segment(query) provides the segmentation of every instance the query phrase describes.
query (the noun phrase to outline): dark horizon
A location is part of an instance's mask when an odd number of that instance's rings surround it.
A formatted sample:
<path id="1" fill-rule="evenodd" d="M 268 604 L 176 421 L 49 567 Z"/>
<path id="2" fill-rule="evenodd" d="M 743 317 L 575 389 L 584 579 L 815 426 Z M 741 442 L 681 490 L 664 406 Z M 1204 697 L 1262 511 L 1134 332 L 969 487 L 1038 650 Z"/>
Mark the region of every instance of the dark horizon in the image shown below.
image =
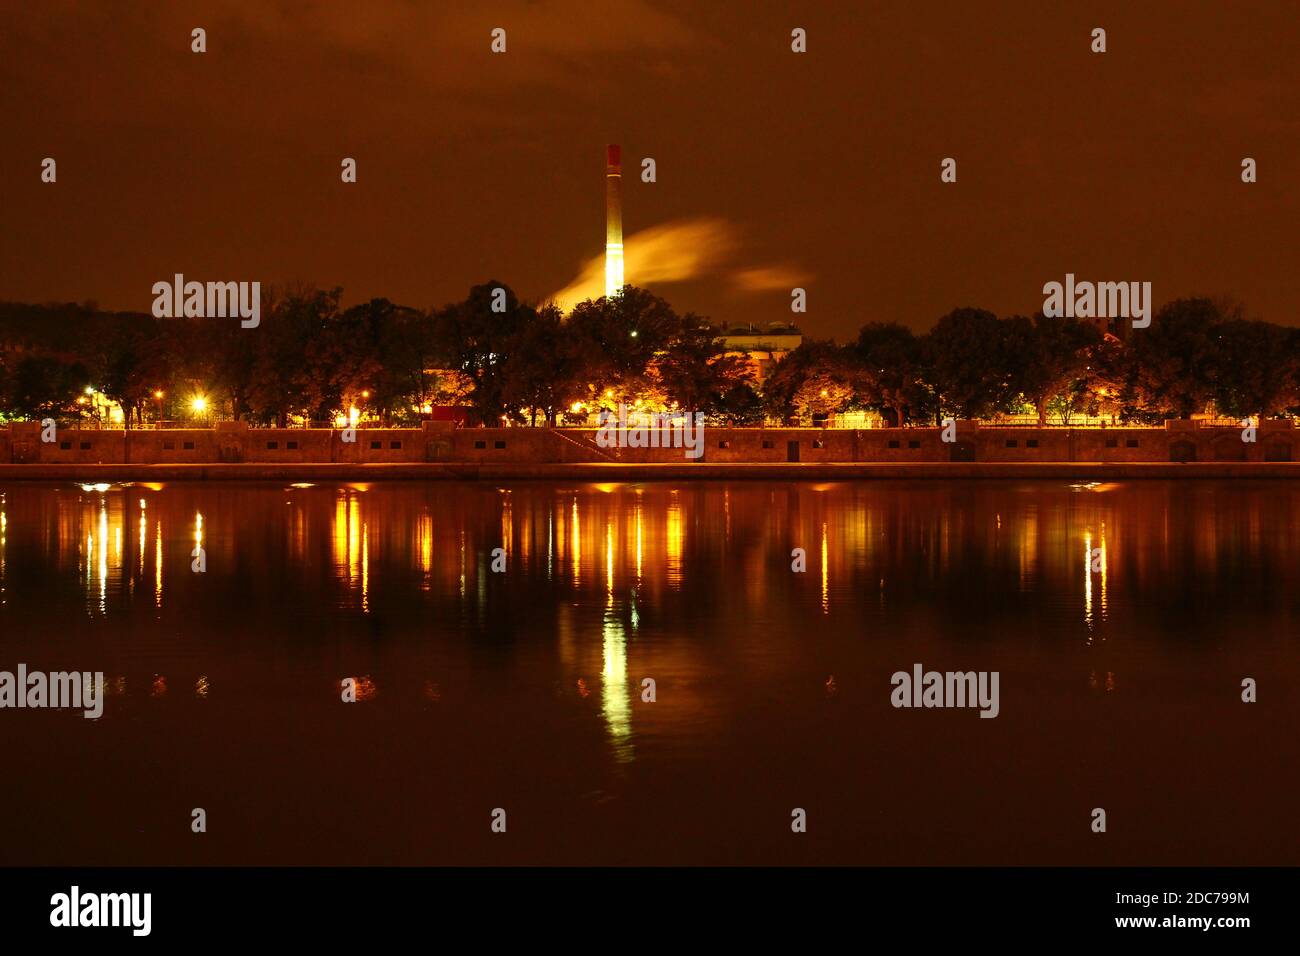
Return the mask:
<path id="1" fill-rule="evenodd" d="M 421 309 L 457 300 L 474 283 L 494 275 L 537 302 L 569 285 L 603 246 L 602 167 L 605 143 L 623 145 L 629 281 L 724 324 L 795 320 L 809 337 L 847 339 L 866 321 L 898 321 L 920 332 L 955 306 L 971 303 L 1004 315 L 1038 311 L 1042 285 L 1069 272 L 1090 280 L 1151 281 L 1155 308 L 1177 297 L 1220 293 L 1242 301 L 1250 315 L 1294 326 L 1300 279 L 1284 262 L 1298 208 L 1292 157 L 1300 154 L 1300 127 L 1285 107 L 1296 98 L 1300 22 L 1284 8 L 1265 4 L 1211 10 L 1158 1 L 1139 9 L 1039 10 L 1009 3 L 930 16 L 902 5 L 747 6 L 743 19 L 728 8 L 626 1 L 593 10 L 576 3 L 498 5 L 492 12 L 343 6 L 243 9 L 208 3 L 90 7 L 60 2 L 11 10 L 0 43 L 0 102 L 15 149 L 0 156 L 0 193 L 9 226 L 0 237 L 0 301 L 98 303 L 103 309 L 148 312 L 152 284 L 179 271 L 198 279 L 341 285 L 347 305 L 381 296 Z M 636 273 L 638 236 L 706 256 L 682 282 Z M 789 288 L 808 289 L 808 313 L 791 315 Z M 646 185 L 636 174 L 643 156 L 656 159 L 658 182 Z M 790 29 L 807 29 L 808 54 L 790 52 Z M 190 53 L 190 29 L 207 29 L 207 53 Z M 957 159 L 958 182 L 940 183 L 940 160 Z M 358 182 L 340 182 L 342 158 L 357 158 Z M 58 160 L 58 182 L 39 181 L 43 157 Z M 1090 30 L 1107 29 L 1108 52 L 1090 52 Z M 507 53 L 491 54 L 489 32 L 507 29 Z M 1241 182 L 1242 158 L 1258 161 L 1258 183 Z"/>

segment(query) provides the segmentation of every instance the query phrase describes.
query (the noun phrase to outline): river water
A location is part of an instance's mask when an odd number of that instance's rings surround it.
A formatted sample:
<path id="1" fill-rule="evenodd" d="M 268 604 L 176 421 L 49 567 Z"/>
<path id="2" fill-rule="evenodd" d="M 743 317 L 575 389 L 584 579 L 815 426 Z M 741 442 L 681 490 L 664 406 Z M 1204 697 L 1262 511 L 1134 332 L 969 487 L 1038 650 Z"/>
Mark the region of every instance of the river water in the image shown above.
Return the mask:
<path id="1" fill-rule="evenodd" d="M 0 484 L 0 670 L 103 672 L 104 716 L 38 709 L 0 709 L 0 862 L 25 864 L 398 863 L 1294 864 L 1300 861 L 1297 719 L 1300 715 L 1300 485 L 1283 482 L 874 481 L 835 483 L 476 483 Z M 999 716 L 988 720 L 971 708 L 894 708 L 891 674 L 924 670 L 998 672 Z M 1258 702 L 1242 702 L 1244 679 L 1256 681 Z M 1106 810 L 1106 833 L 1093 833 L 1094 808 Z M 191 831 L 195 808 L 205 813 L 206 833 Z M 806 833 L 791 832 L 796 809 L 806 818 Z"/>

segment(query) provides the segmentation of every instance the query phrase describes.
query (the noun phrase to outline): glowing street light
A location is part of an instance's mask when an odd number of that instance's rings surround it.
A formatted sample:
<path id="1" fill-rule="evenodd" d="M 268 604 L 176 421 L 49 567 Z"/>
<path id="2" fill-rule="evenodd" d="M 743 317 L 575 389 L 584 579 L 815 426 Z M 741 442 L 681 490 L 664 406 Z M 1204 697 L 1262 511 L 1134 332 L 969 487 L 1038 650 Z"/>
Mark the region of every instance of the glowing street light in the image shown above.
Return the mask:
<path id="1" fill-rule="evenodd" d="M 192 399 L 191 406 L 195 414 L 201 414 L 206 411 L 208 404 L 206 398 L 202 396 L 196 396 Z"/>

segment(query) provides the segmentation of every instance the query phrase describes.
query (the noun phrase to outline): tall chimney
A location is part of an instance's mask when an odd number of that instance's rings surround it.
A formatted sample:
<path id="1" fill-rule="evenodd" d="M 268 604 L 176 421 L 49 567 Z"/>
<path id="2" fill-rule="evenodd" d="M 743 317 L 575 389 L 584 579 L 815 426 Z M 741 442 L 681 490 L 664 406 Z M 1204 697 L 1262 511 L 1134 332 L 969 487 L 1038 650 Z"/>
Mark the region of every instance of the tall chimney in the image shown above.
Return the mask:
<path id="1" fill-rule="evenodd" d="M 617 144 L 607 145 L 606 184 L 606 239 L 605 296 L 610 297 L 621 293 L 624 283 L 621 189 L 621 150 Z"/>

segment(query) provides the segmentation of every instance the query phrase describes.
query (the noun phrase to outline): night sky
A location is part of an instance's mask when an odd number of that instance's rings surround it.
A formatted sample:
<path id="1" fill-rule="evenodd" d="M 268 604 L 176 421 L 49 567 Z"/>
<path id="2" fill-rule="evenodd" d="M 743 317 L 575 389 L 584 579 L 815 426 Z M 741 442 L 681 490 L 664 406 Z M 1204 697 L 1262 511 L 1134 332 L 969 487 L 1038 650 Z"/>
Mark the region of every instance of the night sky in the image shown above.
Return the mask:
<path id="1" fill-rule="evenodd" d="M 346 304 L 381 295 L 417 308 L 442 305 L 491 277 L 538 301 L 565 289 L 603 248 L 603 146 L 623 145 L 628 282 L 650 286 L 678 307 L 730 322 L 789 320 L 790 286 L 808 288 L 807 334 L 849 338 L 865 320 L 898 320 L 922 331 L 950 308 L 974 304 L 1004 314 L 1039 310 L 1047 280 L 1151 281 L 1156 304 L 1189 294 L 1233 295 L 1256 317 L 1297 325 L 1300 154 L 1300 18 L 1293 3 L 918 3 L 593 0 L 427 4 L 402 2 L 86 3 L 0 3 L 0 300 L 96 302 L 103 308 L 149 310 L 153 282 L 172 278 L 342 285 Z M 639 159 L 656 159 L 658 183 L 639 182 Z M 957 159 L 958 183 L 940 183 L 940 159 Z M 340 182 L 341 158 L 357 158 L 358 183 Z M 808 54 L 790 52 L 790 30 L 808 30 Z M 1108 53 L 1090 52 L 1090 30 L 1107 28 Z M 190 30 L 207 29 L 208 52 L 190 53 Z M 1258 160 L 1259 182 L 1242 184 L 1241 159 Z M 489 32 L 507 29 L 507 53 L 491 54 Z M 40 163 L 57 159 L 58 183 L 41 184 Z"/>

